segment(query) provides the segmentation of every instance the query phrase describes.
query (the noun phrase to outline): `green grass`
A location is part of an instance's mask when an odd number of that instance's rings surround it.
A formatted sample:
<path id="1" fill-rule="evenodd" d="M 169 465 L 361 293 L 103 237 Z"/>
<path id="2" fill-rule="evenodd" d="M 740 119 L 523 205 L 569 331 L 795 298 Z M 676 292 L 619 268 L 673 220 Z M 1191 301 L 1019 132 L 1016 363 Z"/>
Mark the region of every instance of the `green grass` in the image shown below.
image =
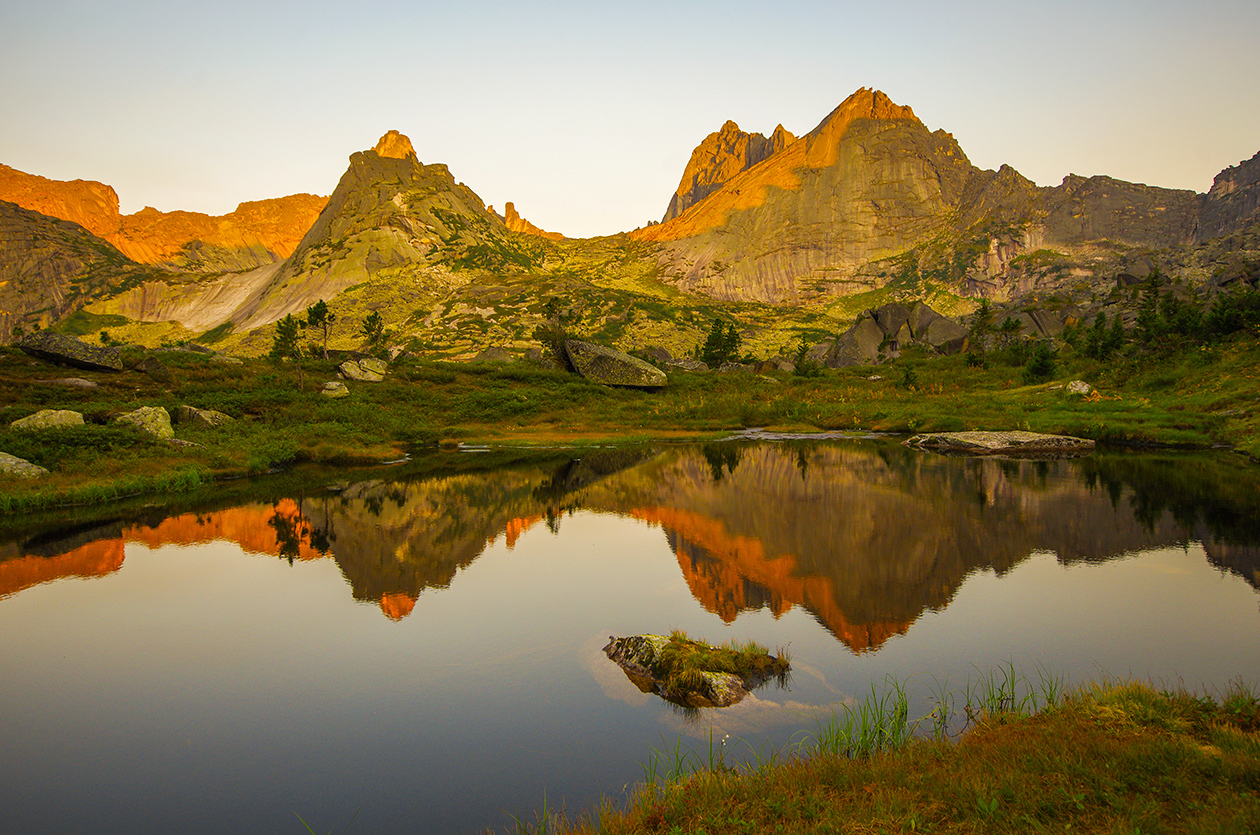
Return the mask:
<path id="1" fill-rule="evenodd" d="M 1082 436 L 1115 445 L 1203 447 L 1223 444 L 1260 458 L 1260 351 L 1254 339 L 1241 338 L 1217 346 L 1159 353 L 1134 352 L 1103 364 L 1062 350 L 1053 382 L 1029 386 L 1019 383 L 1020 368 L 1001 352 L 991 354 L 986 368 L 969 368 L 964 357 L 928 357 L 912 351 L 888 365 L 828 370 L 811 379 L 784 374 L 672 374 L 668 388 L 657 392 L 602 387 L 574 375 L 525 363 L 454 363 L 430 360 L 396 361 L 382 384 L 352 384 L 353 397 L 332 401 L 318 393 L 324 381 L 336 379 L 335 363 L 309 359 L 303 362 L 301 390 L 295 366 L 248 359 L 241 365 L 221 365 L 197 353 L 159 352 L 175 379 L 166 387 L 137 372 L 114 374 L 55 368 L 11 348 L 0 349 L 0 449 L 50 468 L 54 475 L 38 484 L 0 477 L 0 495 L 67 493 L 194 465 L 211 477 L 255 473 L 296 462 L 367 465 L 432 447 L 444 439 L 546 443 L 637 438 L 709 438 L 750 426 L 802 431 L 863 430 L 899 433 L 972 429 L 1017 429 Z M 173 410 L 183 404 L 225 412 L 237 420 L 223 428 L 205 431 L 176 427 L 177 437 L 197 446 L 166 446 L 106 425 L 115 414 L 151 404 Z M 47 407 L 80 410 L 91 425 L 68 433 L 23 434 L 3 427 Z M 1088 399 L 1066 394 L 1063 383 L 1076 377 L 1090 381 L 1099 391 Z M 50 382 L 68 375 L 98 381 L 96 390 L 71 389 Z M 136 362 L 143 354 L 128 348 L 126 359 Z"/>
<path id="2" fill-rule="evenodd" d="M 903 689 L 894 683 L 805 737 L 791 750 L 733 767 L 709 739 L 709 755 L 677 748 L 650 758 L 643 785 L 620 806 L 608 800 L 574 822 L 546 818 L 546 832 L 597 833 L 911 833 L 1252 833 L 1260 828 L 1260 697 L 1241 683 L 1219 696 L 1157 689 L 1142 683 L 1103 683 L 1062 693 L 1052 679 L 1032 688 L 1038 702 L 1012 697 L 1021 682 L 1010 672 L 998 670 L 960 698 L 994 697 L 994 702 L 978 708 L 961 736 L 911 733 L 920 723 L 908 723 Z M 545 831 L 519 825 L 516 832 Z"/>
<path id="3" fill-rule="evenodd" d="M 790 669 L 790 659 L 781 649 L 778 656 L 772 656 L 765 647 L 753 642 L 731 642 L 718 646 L 690 638 L 682 630 L 674 630 L 661 650 L 657 665 L 653 672 L 670 692 L 683 693 L 698 689 L 703 683 L 703 673 L 731 673 L 749 681 L 764 681 L 774 677 L 784 682 Z"/>

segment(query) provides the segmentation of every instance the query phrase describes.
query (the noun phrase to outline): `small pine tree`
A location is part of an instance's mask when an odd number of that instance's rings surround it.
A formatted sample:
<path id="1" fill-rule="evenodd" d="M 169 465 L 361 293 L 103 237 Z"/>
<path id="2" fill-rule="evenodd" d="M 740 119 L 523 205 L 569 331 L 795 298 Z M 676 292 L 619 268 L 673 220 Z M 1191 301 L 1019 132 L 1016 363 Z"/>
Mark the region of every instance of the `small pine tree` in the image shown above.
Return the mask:
<path id="1" fill-rule="evenodd" d="M 306 308 L 306 320 L 303 327 L 314 327 L 322 329 L 322 353 L 323 359 L 328 360 L 327 345 L 330 327 L 336 320 L 336 315 L 330 311 L 326 302 L 322 299 Z"/>
<path id="2" fill-rule="evenodd" d="M 303 390 L 303 381 L 301 360 L 302 354 L 299 335 L 301 328 L 299 321 L 289 314 L 276 323 L 276 331 L 273 337 L 273 345 L 268 357 L 275 361 L 290 359 L 297 365 L 299 390 Z"/>
<path id="3" fill-rule="evenodd" d="M 1048 381 L 1054 377 L 1057 371 L 1056 353 L 1051 343 L 1047 339 L 1037 343 L 1033 350 L 1032 355 L 1023 372 L 1022 377 L 1024 383 L 1029 385 Z"/>

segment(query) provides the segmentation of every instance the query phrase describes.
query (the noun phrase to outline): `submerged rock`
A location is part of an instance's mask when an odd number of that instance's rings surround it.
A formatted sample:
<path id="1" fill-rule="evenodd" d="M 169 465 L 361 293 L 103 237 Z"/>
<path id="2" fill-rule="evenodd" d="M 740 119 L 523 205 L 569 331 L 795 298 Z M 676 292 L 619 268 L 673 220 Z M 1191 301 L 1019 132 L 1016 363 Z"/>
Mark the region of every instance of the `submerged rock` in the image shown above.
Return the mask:
<path id="1" fill-rule="evenodd" d="M 1044 434 L 1022 431 L 968 431 L 961 432 L 927 433 L 915 435 L 903 443 L 909 446 L 956 454 L 1043 457 L 1070 457 L 1088 454 L 1094 450 L 1096 443 L 1092 440 L 1060 435 Z"/>
<path id="2" fill-rule="evenodd" d="M 643 692 L 656 694 L 671 702 L 688 708 L 711 707 L 726 707 L 736 703 L 774 676 L 787 676 L 788 663 L 767 654 L 758 668 L 742 674 L 712 670 L 699 670 L 687 679 L 689 684 L 677 684 L 681 677 L 671 678 L 665 663 L 665 649 L 672 641 L 679 640 L 721 651 L 687 639 L 648 634 L 621 638 L 612 636 L 602 651 L 623 669 L 630 681 Z"/>

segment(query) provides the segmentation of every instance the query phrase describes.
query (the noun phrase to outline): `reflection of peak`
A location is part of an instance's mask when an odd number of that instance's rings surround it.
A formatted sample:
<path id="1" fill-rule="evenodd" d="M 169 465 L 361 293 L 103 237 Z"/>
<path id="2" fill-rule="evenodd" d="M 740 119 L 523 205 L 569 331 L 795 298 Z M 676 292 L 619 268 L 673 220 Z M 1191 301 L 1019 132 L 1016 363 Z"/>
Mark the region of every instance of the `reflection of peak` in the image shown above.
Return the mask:
<path id="1" fill-rule="evenodd" d="M 391 620 L 397 622 L 408 616 L 412 612 L 419 596 L 401 592 L 383 594 L 380 600 L 379 605 L 383 613 Z"/>
<path id="2" fill-rule="evenodd" d="M 123 539 L 119 536 L 87 542 L 55 556 L 24 556 L 0 561 L 0 599 L 39 584 L 67 577 L 99 577 L 118 571 L 122 566 L 125 552 Z"/>
<path id="3" fill-rule="evenodd" d="M 707 610 L 719 615 L 727 623 L 733 622 L 740 612 L 768 607 L 777 619 L 796 604 L 810 611 L 820 623 L 854 651 L 861 652 L 878 648 L 895 635 L 904 634 L 911 624 L 907 622 L 853 623 L 838 606 L 832 580 L 824 576 L 802 574 L 796 558 L 789 554 L 767 555 L 762 540 L 731 534 L 721 520 L 670 508 L 654 507 L 633 509 L 630 515 L 663 528 L 693 595 Z"/>

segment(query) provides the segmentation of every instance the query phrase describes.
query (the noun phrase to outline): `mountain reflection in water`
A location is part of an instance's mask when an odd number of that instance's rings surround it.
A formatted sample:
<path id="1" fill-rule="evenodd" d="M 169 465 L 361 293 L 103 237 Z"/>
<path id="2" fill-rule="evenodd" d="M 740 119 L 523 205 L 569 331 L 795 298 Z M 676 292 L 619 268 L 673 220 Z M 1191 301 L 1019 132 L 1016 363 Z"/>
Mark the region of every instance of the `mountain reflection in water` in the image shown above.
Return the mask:
<path id="1" fill-rule="evenodd" d="M 357 600 L 375 603 L 391 620 L 406 618 L 424 590 L 444 588 L 501 536 L 509 549 L 523 533 L 541 522 L 558 531 L 565 515 L 580 509 L 634 518 L 663 530 L 695 600 L 728 623 L 745 611 L 768 608 L 777 616 L 800 606 L 856 653 L 874 650 L 904 632 L 926 611 L 946 608 L 966 576 L 983 568 L 1002 574 L 1037 552 L 1052 551 L 1063 564 L 1114 559 L 1139 550 L 1202 542 L 1209 561 L 1260 588 L 1260 538 L 1255 469 L 1201 456 L 1099 454 L 1086 459 L 1046 462 L 947 458 L 886 443 L 727 444 L 599 451 L 555 465 L 519 466 L 474 474 L 362 482 L 264 503 L 134 522 L 112 522 L 0 545 L 0 598 L 63 576 L 98 577 L 120 569 L 126 542 L 186 545 L 228 539 L 247 551 L 295 560 L 334 558 Z"/>

